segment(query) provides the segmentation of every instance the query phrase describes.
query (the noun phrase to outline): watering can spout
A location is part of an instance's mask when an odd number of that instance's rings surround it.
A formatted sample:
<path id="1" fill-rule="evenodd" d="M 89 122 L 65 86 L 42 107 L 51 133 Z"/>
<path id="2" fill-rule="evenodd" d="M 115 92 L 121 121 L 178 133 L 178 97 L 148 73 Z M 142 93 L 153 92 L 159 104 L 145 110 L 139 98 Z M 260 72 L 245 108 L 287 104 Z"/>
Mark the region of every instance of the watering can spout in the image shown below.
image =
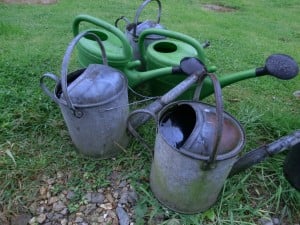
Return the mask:
<path id="1" fill-rule="evenodd" d="M 294 78 L 299 72 L 299 67 L 296 61 L 291 57 L 287 55 L 283 54 L 273 54 L 267 58 L 266 62 L 264 67 L 258 68 L 256 70 L 256 74 L 257 76 L 266 75 L 270 75 L 276 77 L 280 79 L 287 80 Z"/>

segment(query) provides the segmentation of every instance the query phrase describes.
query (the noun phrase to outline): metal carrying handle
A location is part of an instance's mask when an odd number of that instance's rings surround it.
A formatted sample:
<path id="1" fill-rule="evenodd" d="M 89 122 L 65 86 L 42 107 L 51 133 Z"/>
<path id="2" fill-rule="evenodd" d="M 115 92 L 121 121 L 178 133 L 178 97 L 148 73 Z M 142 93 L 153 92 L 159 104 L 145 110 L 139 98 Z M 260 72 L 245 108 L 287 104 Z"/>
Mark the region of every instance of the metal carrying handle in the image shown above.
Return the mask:
<path id="1" fill-rule="evenodd" d="M 54 93 L 50 91 L 48 87 L 45 85 L 44 80 L 45 78 L 49 78 L 55 81 L 56 83 L 56 87 L 59 84 L 60 80 L 56 75 L 49 73 L 47 73 L 43 75 L 40 79 L 40 86 L 41 88 L 52 100 L 58 104 L 59 104 L 59 102 L 57 98 Z"/>
<path id="2" fill-rule="evenodd" d="M 129 132 L 141 142 L 144 146 L 145 147 L 151 152 L 152 152 L 152 150 L 146 142 L 139 134 L 136 130 L 132 125 L 130 121 L 131 118 L 135 115 L 140 113 L 144 113 L 149 115 L 154 119 L 156 124 L 158 123 L 157 121 L 157 117 L 154 113 L 149 110 L 143 109 L 139 109 L 130 113 L 127 119 L 127 128 Z"/>
<path id="3" fill-rule="evenodd" d="M 222 135 L 223 127 L 224 116 L 223 115 L 223 108 L 222 93 L 220 84 L 215 74 L 208 73 L 200 77 L 199 81 L 198 82 L 199 84 L 196 89 L 194 93 L 194 97 L 193 100 L 198 100 L 201 93 L 201 92 L 204 79 L 208 76 L 212 80 L 214 89 L 214 95 L 216 103 L 216 114 L 217 120 L 214 137 L 214 144 L 212 149 L 211 154 L 206 161 L 207 165 L 207 168 L 215 162 L 218 151 L 218 147 L 220 143 Z M 200 158 L 199 155 L 188 151 L 182 148 L 178 151 L 186 155 L 196 159 L 203 159 L 203 157 Z"/>
<path id="4" fill-rule="evenodd" d="M 205 58 L 205 54 L 202 46 L 197 40 L 187 35 L 178 32 L 162 29 L 153 28 L 149 28 L 149 29 L 143 31 L 140 36 L 139 38 L 138 45 L 142 58 L 143 61 L 146 62 L 145 55 L 146 48 L 145 47 L 144 42 L 147 36 L 155 34 L 175 39 L 181 41 L 190 45 L 197 51 L 198 58 L 205 64 L 206 60 Z"/>
<path id="5" fill-rule="evenodd" d="M 127 39 L 123 33 L 123 32 L 114 26 L 104 21 L 94 17 L 87 15 L 79 15 L 74 19 L 73 24 L 73 32 L 74 36 L 78 35 L 79 33 L 79 26 L 80 22 L 87 22 L 93 24 L 102 28 L 116 36 L 121 42 L 122 43 L 123 55 L 120 55 L 120 59 L 118 60 L 125 60 L 130 61 L 132 58 L 133 52 L 132 54 L 132 49 Z"/>
<path id="6" fill-rule="evenodd" d="M 114 24 L 116 28 L 117 27 L 118 29 L 118 23 L 120 20 L 124 20 L 127 24 L 128 26 L 130 23 L 130 22 L 128 18 L 124 16 L 119 16 L 121 17 L 117 18 Z"/>
<path id="7" fill-rule="evenodd" d="M 145 7 L 147 5 L 151 2 L 154 1 L 154 0 L 145 0 L 139 7 L 137 10 L 134 20 L 133 35 L 133 37 L 137 38 L 136 32 L 138 23 L 139 23 L 138 20 L 142 11 Z M 158 3 L 158 10 L 157 25 L 160 21 L 161 13 L 162 10 L 161 3 L 159 0 L 155 0 Z"/>
<path id="8" fill-rule="evenodd" d="M 61 75 L 62 76 L 61 80 L 62 92 L 65 98 L 67 105 L 73 112 L 76 117 L 81 117 L 82 113 L 78 110 L 76 109 L 71 100 L 68 94 L 67 88 L 68 84 L 67 83 L 67 79 L 68 67 L 72 51 L 81 38 L 85 36 L 90 35 L 94 38 L 99 45 L 101 50 L 102 58 L 103 65 L 108 65 L 107 60 L 105 49 L 100 38 L 95 34 L 91 32 L 87 31 L 88 32 L 83 32 L 76 36 L 70 43 L 65 53 L 62 64 Z"/>

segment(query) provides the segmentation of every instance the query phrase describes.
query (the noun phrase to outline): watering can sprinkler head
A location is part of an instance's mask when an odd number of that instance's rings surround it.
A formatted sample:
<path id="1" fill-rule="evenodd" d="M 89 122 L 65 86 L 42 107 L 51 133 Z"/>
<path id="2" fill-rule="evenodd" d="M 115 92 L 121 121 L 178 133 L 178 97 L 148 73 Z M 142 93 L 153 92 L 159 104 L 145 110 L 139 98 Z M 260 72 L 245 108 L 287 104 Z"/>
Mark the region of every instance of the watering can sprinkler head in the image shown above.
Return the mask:
<path id="1" fill-rule="evenodd" d="M 266 62 L 264 67 L 258 68 L 256 70 L 256 76 L 269 75 L 271 75 L 280 79 L 287 80 L 294 78 L 299 72 L 299 67 L 296 61 L 291 57 L 287 55 L 283 54 L 273 54 L 267 58 Z"/>
<path id="2" fill-rule="evenodd" d="M 173 67 L 172 72 L 173 74 L 182 73 L 187 74 L 185 75 L 200 74 L 206 74 L 207 72 L 207 70 L 204 64 L 200 59 L 193 57 L 185 57 L 180 61 L 180 65 L 178 66 Z"/>

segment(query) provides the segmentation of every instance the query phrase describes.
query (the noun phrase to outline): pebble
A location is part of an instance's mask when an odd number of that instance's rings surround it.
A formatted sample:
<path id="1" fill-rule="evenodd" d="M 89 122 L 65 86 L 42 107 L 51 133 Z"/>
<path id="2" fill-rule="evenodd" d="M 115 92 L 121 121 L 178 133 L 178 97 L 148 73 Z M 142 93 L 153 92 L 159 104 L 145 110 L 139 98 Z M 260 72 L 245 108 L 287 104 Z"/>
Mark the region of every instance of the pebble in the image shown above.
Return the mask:
<path id="1" fill-rule="evenodd" d="M 116 210 L 119 221 L 119 224 L 122 225 L 129 225 L 130 221 L 129 222 L 129 217 L 128 215 L 122 207 L 117 207 L 117 209 Z"/>
<path id="2" fill-rule="evenodd" d="M 41 224 L 42 223 L 46 220 L 46 215 L 44 214 L 40 214 L 36 219 L 37 222 Z"/>
<path id="3" fill-rule="evenodd" d="M 31 204 L 29 208 L 32 214 L 28 219 L 28 224 L 31 225 L 41 224 L 46 225 L 97 225 L 101 224 L 122 225 L 133 225 L 134 210 L 133 210 L 138 198 L 137 194 L 130 184 L 130 181 L 122 179 L 122 178 L 115 170 L 113 176 L 109 177 L 111 186 L 103 187 L 99 187 L 94 191 L 86 191 L 80 190 L 76 193 L 72 190 L 65 189 L 59 192 L 52 192 L 56 184 L 62 185 L 67 183 L 70 176 L 58 171 L 55 177 L 43 177 L 43 183 L 39 189 L 37 199 L 37 201 Z"/>

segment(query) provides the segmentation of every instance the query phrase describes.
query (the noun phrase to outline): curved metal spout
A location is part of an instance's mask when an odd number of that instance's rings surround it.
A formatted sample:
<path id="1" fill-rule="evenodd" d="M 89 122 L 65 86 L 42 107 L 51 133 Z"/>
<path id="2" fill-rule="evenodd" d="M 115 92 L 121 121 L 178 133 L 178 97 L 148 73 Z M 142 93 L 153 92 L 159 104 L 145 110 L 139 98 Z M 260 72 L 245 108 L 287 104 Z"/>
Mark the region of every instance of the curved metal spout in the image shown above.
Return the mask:
<path id="1" fill-rule="evenodd" d="M 300 130 L 298 130 L 293 133 L 289 135 L 283 137 L 271 143 L 252 150 L 241 157 L 233 166 L 229 176 L 232 176 L 240 172 L 245 170 L 254 165 L 261 162 L 269 157 L 271 157 L 274 155 L 291 148 L 296 145 L 300 143 Z"/>

